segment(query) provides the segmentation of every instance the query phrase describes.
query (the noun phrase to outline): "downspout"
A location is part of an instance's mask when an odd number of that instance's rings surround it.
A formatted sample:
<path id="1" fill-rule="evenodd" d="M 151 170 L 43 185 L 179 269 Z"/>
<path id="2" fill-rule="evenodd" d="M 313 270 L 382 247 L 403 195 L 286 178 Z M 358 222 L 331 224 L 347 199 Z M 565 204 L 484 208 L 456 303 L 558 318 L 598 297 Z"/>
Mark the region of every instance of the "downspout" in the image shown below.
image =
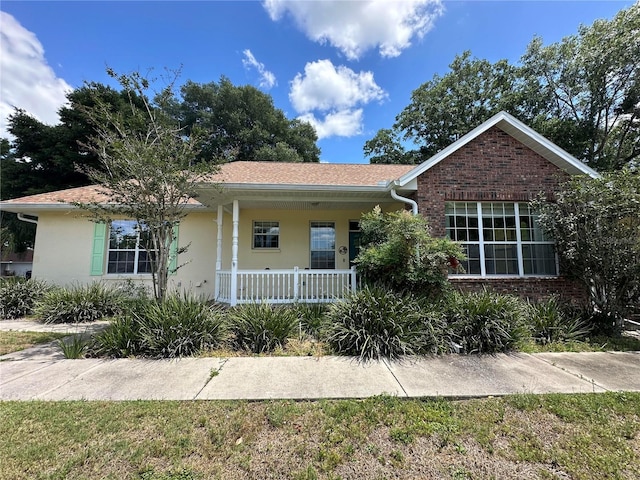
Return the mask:
<path id="1" fill-rule="evenodd" d="M 392 198 L 394 199 L 405 203 L 411 205 L 413 215 L 418 215 L 418 203 L 413 200 L 409 198 L 403 197 L 397 194 L 397 193 L 394 187 L 390 191 Z"/>
<path id="2" fill-rule="evenodd" d="M 392 198 L 405 203 L 411 205 L 413 215 L 416 216 L 418 215 L 418 204 L 414 200 L 398 195 L 394 187 L 390 191 Z M 419 265 L 420 261 L 420 251 L 419 246 L 416 245 L 416 252 L 415 250 L 416 261 Z"/>
<path id="3" fill-rule="evenodd" d="M 23 213 L 17 213 L 17 218 L 22 221 L 35 224 L 37 225 L 38 224 L 38 220 L 37 219 L 27 218 L 26 216 L 25 218 Z"/>

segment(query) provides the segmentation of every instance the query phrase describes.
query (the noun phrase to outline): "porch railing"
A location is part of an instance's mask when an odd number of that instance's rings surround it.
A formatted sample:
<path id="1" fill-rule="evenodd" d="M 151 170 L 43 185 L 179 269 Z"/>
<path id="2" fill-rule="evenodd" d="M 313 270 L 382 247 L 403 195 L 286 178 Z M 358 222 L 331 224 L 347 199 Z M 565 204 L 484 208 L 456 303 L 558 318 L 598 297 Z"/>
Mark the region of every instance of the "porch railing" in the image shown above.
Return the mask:
<path id="1" fill-rule="evenodd" d="M 357 279 L 355 266 L 348 270 L 308 270 L 295 267 L 291 269 L 265 270 L 236 270 L 236 282 L 233 281 L 233 272 L 229 270 L 217 271 L 216 300 L 231 305 L 264 301 L 270 303 L 289 303 L 298 302 L 321 303 L 331 302 L 345 297 L 348 292 L 355 292 L 357 288 Z M 236 288 L 231 287 L 235 284 Z"/>

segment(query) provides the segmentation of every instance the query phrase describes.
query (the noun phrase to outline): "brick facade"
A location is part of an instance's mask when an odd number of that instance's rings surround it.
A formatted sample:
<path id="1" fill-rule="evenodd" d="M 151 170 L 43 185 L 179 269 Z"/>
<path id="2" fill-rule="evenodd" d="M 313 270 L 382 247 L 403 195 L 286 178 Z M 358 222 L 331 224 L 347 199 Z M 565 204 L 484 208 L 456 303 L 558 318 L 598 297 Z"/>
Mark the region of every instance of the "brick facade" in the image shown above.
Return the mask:
<path id="1" fill-rule="evenodd" d="M 435 236 L 445 236 L 445 203 L 450 201 L 527 202 L 543 191 L 550 199 L 561 184 L 569 178 L 568 174 L 499 128 L 494 126 L 454 152 L 417 178 L 417 191 L 414 198 L 418 202 L 419 210 L 427 219 Z M 485 286 L 504 293 L 514 293 L 524 297 L 535 299 L 557 294 L 580 301 L 584 299 L 584 292 L 579 286 L 565 278 L 533 279 L 454 279 L 454 283 L 461 288 L 475 290 Z"/>
<path id="2" fill-rule="evenodd" d="M 535 301 L 546 299 L 553 295 L 555 295 L 562 299 L 578 305 L 586 304 L 588 297 L 587 293 L 582 285 L 565 277 L 560 277 L 556 278 L 476 278 L 472 279 L 466 278 L 450 278 L 451 286 L 459 290 L 464 291 L 480 292 L 485 288 L 499 293 L 510 294 Z"/>

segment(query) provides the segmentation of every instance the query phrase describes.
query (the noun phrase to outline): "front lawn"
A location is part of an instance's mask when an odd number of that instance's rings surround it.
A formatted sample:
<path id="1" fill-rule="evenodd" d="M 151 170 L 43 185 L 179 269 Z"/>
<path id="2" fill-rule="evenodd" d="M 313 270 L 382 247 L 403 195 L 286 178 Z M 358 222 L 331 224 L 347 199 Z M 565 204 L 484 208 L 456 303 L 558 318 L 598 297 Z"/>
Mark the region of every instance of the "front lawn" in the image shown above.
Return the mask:
<path id="1" fill-rule="evenodd" d="M 0 355 L 3 355 L 35 346 L 36 344 L 48 343 L 62 338 L 69 334 L 42 332 L 31 332 L 9 331 L 0 331 Z"/>
<path id="2" fill-rule="evenodd" d="M 406 400 L 383 396 L 362 400 L 324 401 L 221 402 L 209 401 L 181 402 L 0 402 L 0 479 L 106 478 L 121 479 L 238 479 L 242 478 L 343 479 L 382 478 L 413 479 L 565 478 L 580 479 L 605 478 L 634 479 L 640 476 L 640 392 L 566 395 L 525 395 L 462 401 L 428 400 Z"/>

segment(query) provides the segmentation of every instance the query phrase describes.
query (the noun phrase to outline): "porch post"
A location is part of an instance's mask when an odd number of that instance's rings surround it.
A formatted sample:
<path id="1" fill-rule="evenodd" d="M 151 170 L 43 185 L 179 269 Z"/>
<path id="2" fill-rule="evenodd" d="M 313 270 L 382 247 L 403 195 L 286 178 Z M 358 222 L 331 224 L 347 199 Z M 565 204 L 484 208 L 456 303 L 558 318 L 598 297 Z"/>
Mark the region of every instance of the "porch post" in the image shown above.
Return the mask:
<path id="1" fill-rule="evenodd" d="M 231 295 L 230 302 L 231 306 L 235 306 L 237 303 L 237 279 L 238 257 L 238 244 L 239 210 L 239 204 L 238 200 L 233 200 L 233 211 L 232 218 L 233 222 L 232 239 L 232 249 L 231 272 Z"/>
<path id="2" fill-rule="evenodd" d="M 299 298 L 299 270 L 298 266 L 294 266 L 293 289 L 294 288 L 293 294 L 294 300 L 295 301 L 297 302 Z"/>
<path id="3" fill-rule="evenodd" d="M 214 298 L 217 300 L 220 294 L 220 280 L 219 275 L 222 268 L 222 252 L 223 230 L 223 215 L 224 211 L 222 205 L 218 205 L 217 212 L 217 233 L 216 256 L 215 273 L 214 294 Z"/>
<path id="4" fill-rule="evenodd" d="M 352 265 L 351 270 L 351 290 L 354 294 L 357 290 L 357 278 L 356 267 Z"/>

